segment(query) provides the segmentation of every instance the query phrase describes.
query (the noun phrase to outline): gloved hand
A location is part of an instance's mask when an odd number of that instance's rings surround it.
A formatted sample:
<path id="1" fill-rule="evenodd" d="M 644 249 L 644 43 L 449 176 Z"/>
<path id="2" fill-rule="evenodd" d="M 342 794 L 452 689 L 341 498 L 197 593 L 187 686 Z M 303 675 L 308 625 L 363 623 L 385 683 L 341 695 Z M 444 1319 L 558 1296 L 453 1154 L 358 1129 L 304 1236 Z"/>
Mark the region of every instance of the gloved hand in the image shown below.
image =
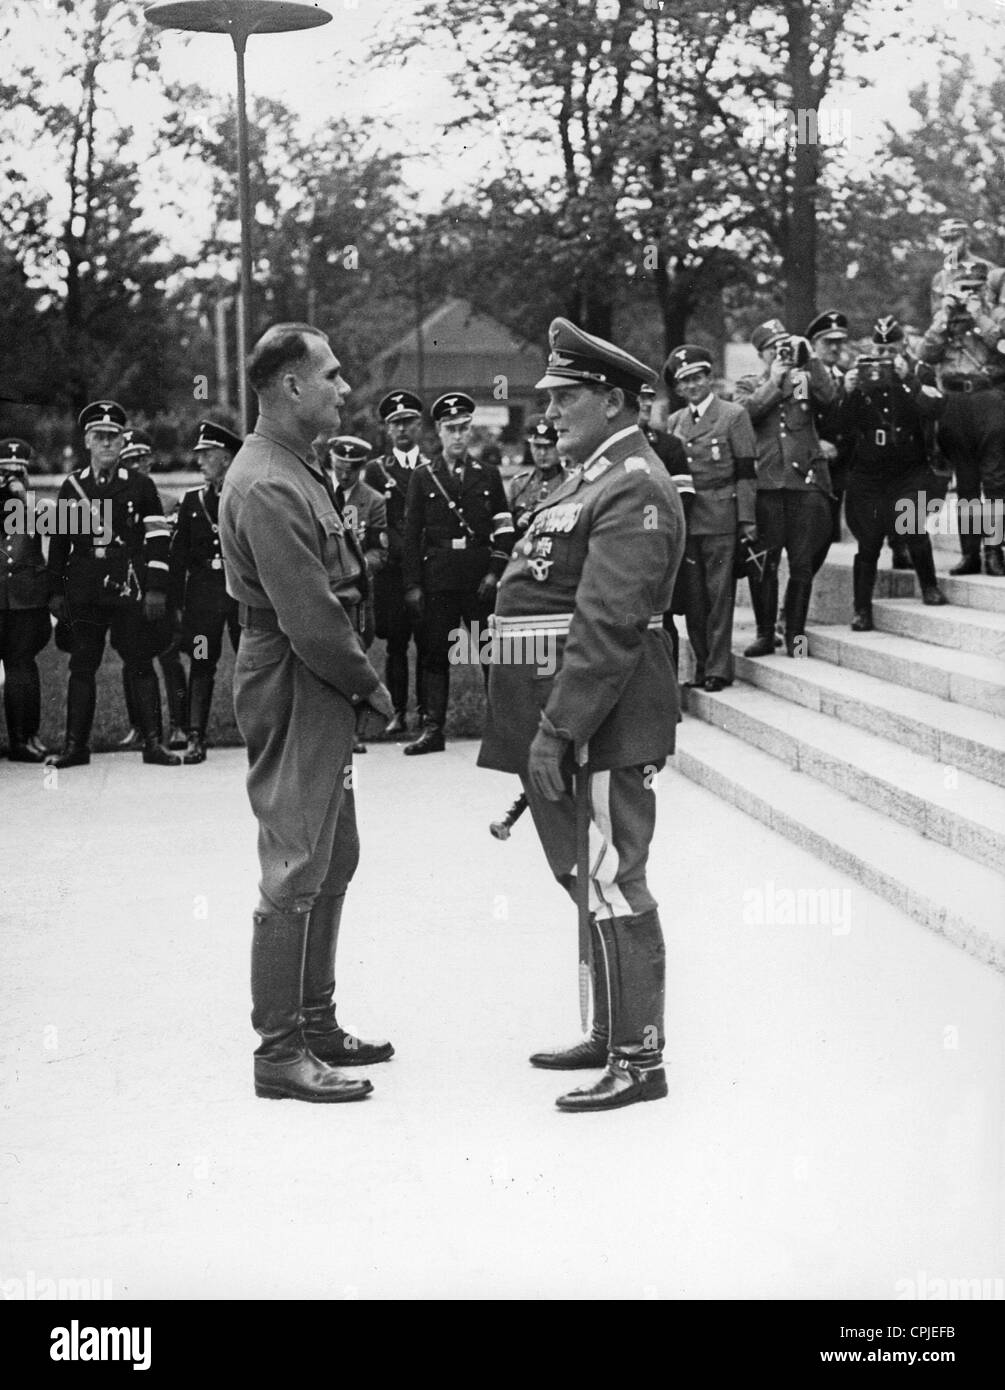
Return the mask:
<path id="1" fill-rule="evenodd" d="M 756 523 L 740 523 L 739 530 L 741 536 L 748 541 L 752 542 L 756 540 L 757 536 L 757 532 Z"/>
<path id="2" fill-rule="evenodd" d="M 356 708 L 356 735 L 362 739 L 379 736 L 383 732 L 394 712 L 393 704 L 389 692 L 382 683 L 363 700 L 359 702 Z"/>
<path id="3" fill-rule="evenodd" d="M 479 602 L 484 603 L 494 602 L 495 594 L 498 583 L 498 580 L 495 574 L 490 572 L 485 575 L 479 585 L 477 592 L 477 597 Z"/>
<path id="4" fill-rule="evenodd" d="M 424 615 L 424 596 L 421 588 L 416 586 L 405 591 L 404 598 L 405 605 L 411 614 L 417 619 L 421 619 Z"/>
<path id="5" fill-rule="evenodd" d="M 59 622 L 64 623 L 68 621 L 69 617 L 68 603 L 64 595 L 60 594 L 56 594 L 51 597 L 48 604 L 49 610 L 55 619 Z"/>
<path id="6" fill-rule="evenodd" d="M 563 774 L 562 765 L 569 744 L 568 740 L 539 729 L 530 747 L 528 761 L 528 776 L 534 789 L 547 801 L 558 801 L 568 790 Z"/>
<path id="7" fill-rule="evenodd" d="M 144 595 L 143 604 L 143 615 L 145 620 L 149 622 L 161 621 L 165 616 L 167 609 L 165 593 L 158 591 L 149 591 Z"/>

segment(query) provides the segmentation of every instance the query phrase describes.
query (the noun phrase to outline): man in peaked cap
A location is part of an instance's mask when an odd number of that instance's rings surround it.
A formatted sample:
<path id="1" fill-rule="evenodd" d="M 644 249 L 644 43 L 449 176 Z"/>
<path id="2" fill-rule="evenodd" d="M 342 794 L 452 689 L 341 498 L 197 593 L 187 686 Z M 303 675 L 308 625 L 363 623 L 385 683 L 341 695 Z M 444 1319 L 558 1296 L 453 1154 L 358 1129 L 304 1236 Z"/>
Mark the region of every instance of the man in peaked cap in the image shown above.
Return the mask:
<path id="1" fill-rule="evenodd" d="M 120 455 L 127 416 L 115 401 L 101 400 L 86 407 L 78 417 L 91 464 L 65 478 L 56 502 L 61 514 L 75 508 L 80 524 L 71 534 L 61 529 L 51 538 L 48 559 L 50 608 L 58 622 L 69 623 L 72 632 L 67 707 L 66 741 L 62 753 L 48 761 L 59 769 L 90 762 L 89 740 L 95 710 L 96 673 L 102 659 L 106 636 L 123 661 L 124 677 L 131 683 L 143 742 L 143 763 L 172 767 L 180 761 L 160 744 L 160 696 L 152 658 L 171 644 L 167 607 L 169 530 L 156 489 L 149 478 L 121 466 Z"/>
<path id="2" fill-rule="evenodd" d="M 421 399 L 410 391 L 398 389 L 387 393 L 377 407 L 389 444 L 385 453 L 367 463 L 363 477 L 367 485 L 384 495 L 388 542 L 385 563 L 373 576 L 374 634 L 386 641 L 385 681 L 394 705 L 394 714 L 384 733 L 391 738 L 406 735 L 409 688 L 409 644 L 415 643 L 415 688 L 420 728 L 424 718 L 422 686 L 422 652 L 423 626 L 406 605 L 403 566 L 406 503 L 410 480 L 417 466 L 430 463 L 419 447 L 423 409 Z"/>
<path id="3" fill-rule="evenodd" d="M 736 399 L 749 413 L 757 442 L 757 535 L 767 551 L 762 580 L 749 579 L 757 624 L 757 640 L 744 651 L 746 656 L 766 656 L 774 653 L 774 629 L 778 603 L 778 571 L 783 547 L 789 560 L 789 579 L 784 600 L 786 649 L 789 656 L 805 655 L 805 625 L 811 597 L 814 568 L 831 530 L 829 466 L 815 426 L 817 412 L 830 408 L 837 392 L 828 370 L 812 354 L 805 339 L 791 337 L 779 319 L 772 319 L 758 326 L 750 338 L 764 365 L 764 375 L 744 377 L 737 385 Z"/>
<path id="4" fill-rule="evenodd" d="M 810 342 L 814 356 L 823 364 L 832 379 L 837 395 L 831 408 L 817 410 L 816 425 L 822 448 L 828 460 L 831 475 L 832 495 L 830 500 L 832 524 L 830 535 L 814 563 L 815 570 L 822 564 L 831 543 L 841 542 L 841 511 L 850 460 L 847 444 L 834 427 L 836 404 L 843 388 L 843 381 L 848 364 L 845 358 L 845 349 L 849 336 L 849 323 L 846 315 L 839 310 L 829 309 L 817 315 L 807 327 L 805 336 Z M 895 551 L 895 562 L 899 567 L 900 561 Z"/>
<path id="5" fill-rule="evenodd" d="M 553 424 L 542 415 L 534 415 L 528 420 L 525 431 L 525 439 L 532 459 L 532 467 L 519 471 L 511 478 L 507 489 L 516 537 L 520 537 L 525 531 L 534 508 L 565 480 L 566 472 L 557 450 L 557 434 Z"/>
<path id="6" fill-rule="evenodd" d="M 940 221 L 936 234 L 936 243 L 943 256 L 943 263 L 933 276 L 930 289 L 931 311 L 933 319 L 942 307 L 946 296 L 960 266 L 967 262 L 984 266 L 989 276 L 995 269 L 993 263 L 973 253 L 970 246 L 972 231 L 970 224 L 962 218 L 951 216 Z"/>
<path id="7" fill-rule="evenodd" d="M 11 437 L 0 441 L 0 515 L 4 519 L 0 537 L 0 660 L 4 668 L 4 701 L 8 738 L 8 756 L 11 762 L 42 763 L 47 753 L 38 738 L 41 719 L 41 684 L 36 658 L 50 640 L 51 626 L 47 607 L 48 585 L 40 531 L 41 507 L 28 492 L 28 470 L 33 452 L 26 440 Z"/>
<path id="8" fill-rule="evenodd" d="M 464 627 L 470 633 L 484 630 L 494 606 L 496 587 L 514 543 L 513 523 L 500 473 L 494 465 L 471 458 L 467 451 L 475 405 L 471 397 L 460 391 L 444 393 L 434 404 L 430 413 L 439 434 L 440 452 L 432 463 L 420 465 L 412 474 L 407 496 L 403 569 L 406 603 L 424 625 L 423 674 L 425 721 L 420 737 L 403 750 L 409 757 L 442 751 L 449 694 L 449 667 L 451 648 Z"/>
<path id="9" fill-rule="evenodd" d="M 243 441 L 239 436 L 217 422 L 200 421 L 193 447 L 194 458 L 203 476 L 203 485 L 186 493 L 179 504 L 170 553 L 172 607 L 180 617 L 180 647 L 190 658 L 188 681 L 181 684 L 187 696 L 184 720 L 187 740 L 182 762 L 189 765 L 201 764 L 206 759 L 206 734 L 225 629 L 236 653 L 240 636 L 237 602 L 227 593 L 220 536 L 219 507 L 224 478 Z"/>
<path id="10" fill-rule="evenodd" d="M 563 1070 L 597 1068 L 600 1078 L 557 1099 L 560 1109 L 574 1111 L 611 1109 L 664 1096 L 664 943 L 656 905 L 646 883 L 646 864 L 655 822 L 654 777 L 673 750 L 680 706 L 669 637 L 662 626 L 685 545 L 683 507 L 666 470 L 638 427 L 639 392 L 656 374 L 630 354 L 559 317 L 550 325 L 547 373 L 537 385 L 551 397 L 546 418 L 556 426 L 559 453 L 575 466 L 567 479 L 539 505 L 500 582 L 494 622 L 498 650 L 490 670 L 487 722 L 478 764 L 519 775 L 552 873 L 574 899 L 577 857 L 576 806 L 570 779 L 577 758 L 588 775 L 591 934 L 594 1016 L 591 1036 L 571 1048 L 534 1054 L 532 1065 Z"/>
<path id="11" fill-rule="evenodd" d="M 671 416 L 668 427 L 685 449 L 695 494 L 687 517 L 685 612 L 688 633 L 695 658 L 695 684 L 715 693 L 733 682 L 731 646 L 735 587 L 734 570 L 738 534 L 751 541 L 755 537 L 756 442 L 749 416 L 741 406 L 720 399 L 712 390 L 712 355 L 700 346 L 684 344 L 670 352 L 663 374 L 688 404 Z"/>

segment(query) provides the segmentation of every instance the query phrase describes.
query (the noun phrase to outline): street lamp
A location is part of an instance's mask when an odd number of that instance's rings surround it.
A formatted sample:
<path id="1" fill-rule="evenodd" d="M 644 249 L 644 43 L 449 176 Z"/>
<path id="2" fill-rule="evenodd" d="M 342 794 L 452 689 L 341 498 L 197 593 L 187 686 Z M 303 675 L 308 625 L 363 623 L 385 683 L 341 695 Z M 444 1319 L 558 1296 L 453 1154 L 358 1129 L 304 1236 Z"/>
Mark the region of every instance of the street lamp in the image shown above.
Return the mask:
<path id="1" fill-rule="evenodd" d="M 235 49 L 237 68 L 238 171 L 241 236 L 241 264 L 239 294 L 239 359 L 238 378 L 241 420 L 244 431 L 252 429 L 245 364 L 250 348 L 251 302 L 251 219 L 244 56 L 249 35 L 293 31 L 322 26 L 332 20 L 332 14 L 317 5 L 288 2 L 284 0 L 168 0 L 148 8 L 145 13 L 148 21 L 161 27 L 201 32 L 229 34 Z"/>

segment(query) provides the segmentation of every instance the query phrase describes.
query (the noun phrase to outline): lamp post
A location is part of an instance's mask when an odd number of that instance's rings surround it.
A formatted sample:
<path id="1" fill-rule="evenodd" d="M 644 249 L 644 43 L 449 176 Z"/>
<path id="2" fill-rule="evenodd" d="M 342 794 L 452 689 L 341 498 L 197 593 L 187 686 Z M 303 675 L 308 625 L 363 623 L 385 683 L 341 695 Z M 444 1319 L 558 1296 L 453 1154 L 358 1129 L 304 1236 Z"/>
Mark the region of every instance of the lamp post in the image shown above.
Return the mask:
<path id="1" fill-rule="evenodd" d="M 238 179 L 241 238 L 239 337 L 240 358 L 238 378 L 241 421 L 244 431 L 252 429 L 245 364 L 250 349 L 251 303 L 251 216 L 244 58 L 247 41 L 250 35 L 293 31 L 321 26 L 331 21 L 333 15 L 317 5 L 276 0 L 166 0 L 147 9 L 145 14 L 148 21 L 161 27 L 200 32 L 230 34 L 236 55 L 237 76 Z"/>

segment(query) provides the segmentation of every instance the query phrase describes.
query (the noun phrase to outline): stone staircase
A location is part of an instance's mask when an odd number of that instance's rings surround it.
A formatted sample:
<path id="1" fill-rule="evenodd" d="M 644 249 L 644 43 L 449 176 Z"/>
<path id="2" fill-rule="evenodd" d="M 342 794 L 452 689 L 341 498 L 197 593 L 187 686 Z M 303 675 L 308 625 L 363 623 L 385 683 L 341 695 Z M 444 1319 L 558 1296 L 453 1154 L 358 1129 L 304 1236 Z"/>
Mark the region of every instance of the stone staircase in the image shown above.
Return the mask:
<path id="1" fill-rule="evenodd" d="M 881 563 L 872 633 L 850 631 L 852 543 L 833 547 L 817 582 L 808 627 L 808 657 L 743 658 L 754 633 L 752 614 L 739 594 L 735 630 L 735 685 L 718 694 L 689 690 L 674 763 L 680 771 L 773 828 L 992 966 L 1005 972 L 1005 580 L 983 577 L 949 578 L 944 572 L 960 555 L 955 538 L 936 535 L 936 565 L 950 606 L 932 609 L 922 605 L 913 573 L 890 570 L 888 556 Z M 691 653 L 682 639 L 682 680 L 690 673 Z"/>

